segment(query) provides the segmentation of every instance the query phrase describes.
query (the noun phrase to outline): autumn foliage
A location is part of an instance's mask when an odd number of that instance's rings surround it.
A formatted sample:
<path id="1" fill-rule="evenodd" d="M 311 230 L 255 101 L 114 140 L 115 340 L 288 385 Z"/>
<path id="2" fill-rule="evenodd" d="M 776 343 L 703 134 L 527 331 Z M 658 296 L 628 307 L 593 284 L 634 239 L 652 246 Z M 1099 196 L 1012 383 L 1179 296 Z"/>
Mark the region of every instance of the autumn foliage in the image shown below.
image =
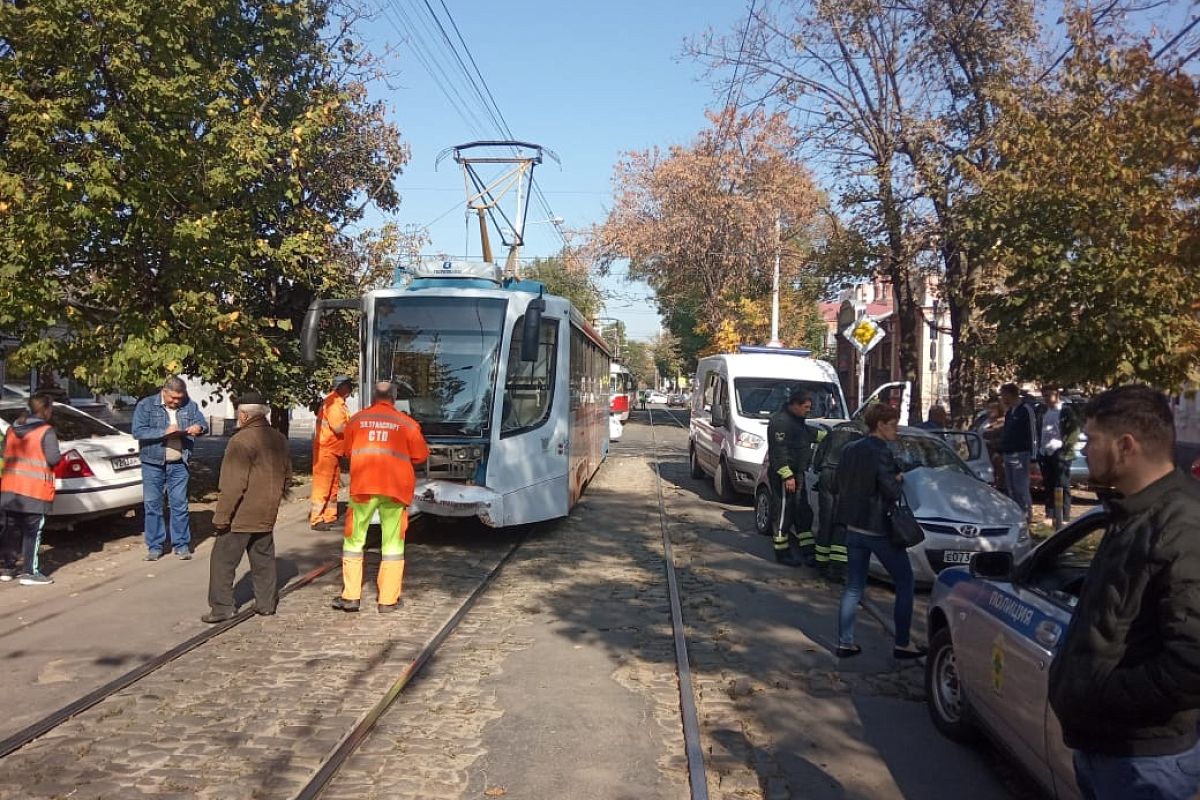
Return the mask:
<path id="1" fill-rule="evenodd" d="M 801 345 L 815 315 L 813 281 L 803 281 L 804 266 L 815 229 L 819 195 L 808 169 L 794 157 L 798 145 L 785 117 L 758 112 L 745 116 L 729 113 L 709 115 L 710 124 L 691 145 L 626 153 L 614 172 L 616 203 L 605 222 L 594 231 L 593 242 L 603 266 L 628 258 L 631 276 L 645 278 L 656 291 L 661 313 L 683 345 L 685 358 L 702 351 L 726 350 L 740 342 L 764 342 L 769 338 L 771 277 L 777 248 L 776 219 L 782 219 L 781 256 L 784 294 L 781 313 L 781 340 Z"/>

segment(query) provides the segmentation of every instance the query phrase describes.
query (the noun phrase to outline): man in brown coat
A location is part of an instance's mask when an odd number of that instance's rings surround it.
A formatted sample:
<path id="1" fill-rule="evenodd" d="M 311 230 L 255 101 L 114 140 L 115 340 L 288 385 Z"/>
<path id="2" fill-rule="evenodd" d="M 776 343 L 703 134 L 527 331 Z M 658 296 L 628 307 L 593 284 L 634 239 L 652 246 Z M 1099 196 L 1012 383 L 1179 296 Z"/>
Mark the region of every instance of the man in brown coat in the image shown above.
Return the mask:
<path id="1" fill-rule="evenodd" d="M 220 623 L 235 616 L 233 587 L 235 574 L 243 555 L 248 553 L 253 581 L 256 614 L 274 615 L 277 601 L 276 571 L 273 531 L 281 501 L 287 495 L 291 477 L 290 457 L 287 438 L 270 426 L 268 419 L 270 409 L 258 392 L 246 392 L 241 395 L 237 409 L 238 429 L 230 440 L 222 463 L 219 484 L 219 497 L 213 519 L 215 541 L 210 560 L 209 601 L 211 611 L 200 619 L 206 623 Z"/>

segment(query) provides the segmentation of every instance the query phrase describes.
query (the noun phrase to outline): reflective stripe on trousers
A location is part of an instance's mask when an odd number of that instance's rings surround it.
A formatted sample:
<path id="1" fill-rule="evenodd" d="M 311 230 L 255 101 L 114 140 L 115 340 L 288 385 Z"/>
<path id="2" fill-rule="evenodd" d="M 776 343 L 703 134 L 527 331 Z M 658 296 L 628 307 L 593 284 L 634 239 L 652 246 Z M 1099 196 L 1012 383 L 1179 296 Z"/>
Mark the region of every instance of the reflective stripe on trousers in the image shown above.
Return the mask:
<path id="1" fill-rule="evenodd" d="M 382 605 L 394 605 L 400 598 L 404 568 L 404 549 L 408 507 L 396 500 L 380 495 L 372 495 L 364 502 L 350 500 L 345 529 L 343 547 L 343 598 L 349 600 L 361 599 L 363 575 L 363 551 L 369 526 L 373 516 L 378 510 L 381 526 L 381 560 L 377 581 L 379 596 L 378 602 Z"/>

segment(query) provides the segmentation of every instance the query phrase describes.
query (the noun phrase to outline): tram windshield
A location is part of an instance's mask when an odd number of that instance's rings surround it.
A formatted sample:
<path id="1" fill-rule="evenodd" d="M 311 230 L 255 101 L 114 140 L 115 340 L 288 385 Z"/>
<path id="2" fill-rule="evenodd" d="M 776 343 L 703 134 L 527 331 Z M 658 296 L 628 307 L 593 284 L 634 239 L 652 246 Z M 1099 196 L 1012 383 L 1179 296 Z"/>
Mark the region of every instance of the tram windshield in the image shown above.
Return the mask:
<path id="1" fill-rule="evenodd" d="M 397 386 L 399 406 L 407 405 L 409 413 L 421 423 L 424 434 L 483 436 L 490 428 L 493 398 L 506 305 L 505 300 L 469 297 L 396 297 L 376 299 L 374 324 L 375 380 L 392 380 Z"/>

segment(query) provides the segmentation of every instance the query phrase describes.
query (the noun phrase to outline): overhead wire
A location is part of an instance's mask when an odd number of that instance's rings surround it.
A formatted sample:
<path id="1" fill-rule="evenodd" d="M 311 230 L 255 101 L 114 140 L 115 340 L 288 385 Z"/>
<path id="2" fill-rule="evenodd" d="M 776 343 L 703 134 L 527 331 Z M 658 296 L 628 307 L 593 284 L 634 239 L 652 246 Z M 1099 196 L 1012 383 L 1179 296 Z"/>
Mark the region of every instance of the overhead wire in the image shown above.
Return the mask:
<path id="1" fill-rule="evenodd" d="M 453 52 L 457 63 L 499 131 L 510 140 L 516 139 L 473 55 L 452 14 L 443 0 L 439 2 L 468 60 L 474 69 L 474 75 L 471 73 L 441 20 L 428 0 L 422 0 L 429 14 L 434 20 L 446 44 Z M 536 200 L 564 246 L 569 244 L 559 222 L 538 182 L 531 177 L 530 184 Z"/>

